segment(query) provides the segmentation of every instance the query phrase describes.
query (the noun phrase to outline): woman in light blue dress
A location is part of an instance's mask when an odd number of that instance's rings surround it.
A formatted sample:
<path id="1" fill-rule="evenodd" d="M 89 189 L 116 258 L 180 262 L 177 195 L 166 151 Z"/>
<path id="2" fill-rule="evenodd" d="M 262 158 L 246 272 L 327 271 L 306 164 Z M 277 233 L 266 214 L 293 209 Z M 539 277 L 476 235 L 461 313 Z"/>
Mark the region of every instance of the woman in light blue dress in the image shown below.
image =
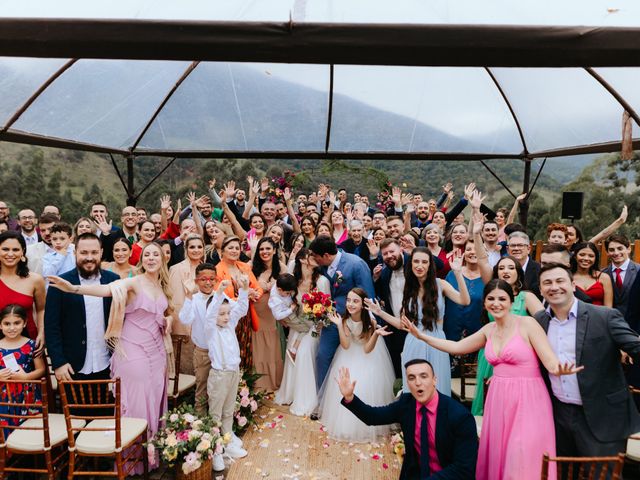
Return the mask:
<path id="1" fill-rule="evenodd" d="M 462 254 L 455 254 L 449 262 L 460 287 L 460 292 L 450 285 L 447 281 L 437 278 L 434 263 L 430 251 L 424 247 L 417 247 L 411 253 L 405 275 L 402 309 L 402 316 L 418 326 L 419 330 L 430 336 L 445 339 L 443 320 L 445 309 L 444 297 L 460 305 L 470 305 L 470 296 L 461 272 L 462 264 Z M 402 365 L 413 359 L 426 359 L 432 364 L 437 378 L 437 390 L 446 395 L 451 395 L 451 376 L 449 354 L 439 351 L 407 334 L 401 356 Z M 383 311 L 378 302 L 368 301 L 367 304 L 370 311 L 397 328 L 402 328 L 401 320 Z M 403 368 L 403 391 L 408 392 L 406 376 Z"/>

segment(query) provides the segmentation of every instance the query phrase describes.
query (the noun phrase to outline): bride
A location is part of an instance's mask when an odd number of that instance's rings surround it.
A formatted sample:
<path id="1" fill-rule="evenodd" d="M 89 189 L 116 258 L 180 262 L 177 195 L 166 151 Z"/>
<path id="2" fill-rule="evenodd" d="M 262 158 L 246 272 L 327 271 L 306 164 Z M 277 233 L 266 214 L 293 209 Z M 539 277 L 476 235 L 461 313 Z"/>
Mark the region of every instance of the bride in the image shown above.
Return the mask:
<path id="1" fill-rule="evenodd" d="M 302 416 L 310 415 L 316 409 L 318 401 L 316 383 L 315 361 L 319 341 L 319 337 L 312 336 L 310 331 L 313 325 L 309 324 L 307 331 L 297 335 L 292 328 L 290 331 L 287 346 L 287 350 L 296 350 L 295 358 L 287 355 L 285 359 L 284 373 L 280 388 L 276 393 L 275 402 L 281 405 L 290 405 L 291 414 Z M 297 304 L 302 305 L 301 296 L 315 289 L 330 295 L 330 284 L 328 279 L 322 275 L 319 270 L 309 263 L 310 251 L 302 248 L 296 256 L 293 274 L 298 282 Z M 298 344 L 296 349 L 294 344 Z"/>

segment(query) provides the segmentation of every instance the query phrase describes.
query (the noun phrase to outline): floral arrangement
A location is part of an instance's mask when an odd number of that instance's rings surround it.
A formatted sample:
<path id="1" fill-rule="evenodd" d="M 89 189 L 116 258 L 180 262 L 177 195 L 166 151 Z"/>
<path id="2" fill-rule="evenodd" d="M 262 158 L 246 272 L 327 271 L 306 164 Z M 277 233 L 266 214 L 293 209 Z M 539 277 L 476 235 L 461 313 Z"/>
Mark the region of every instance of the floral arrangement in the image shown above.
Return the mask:
<path id="1" fill-rule="evenodd" d="M 289 170 L 285 170 L 282 176 L 278 177 L 271 177 L 271 184 L 269 189 L 270 199 L 273 201 L 283 197 L 285 188 L 292 190 L 296 174 Z"/>
<path id="2" fill-rule="evenodd" d="M 321 328 L 330 325 L 328 314 L 334 311 L 334 306 L 330 295 L 321 292 L 316 289 L 302 295 L 303 313 L 307 319 L 313 323 L 315 328 L 311 329 L 311 334 L 313 337 L 317 337 Z"/>
<path id="3" fill-rule="evenodd" d="M 234 413 L 233 431 L 237 434 L 244 432 L 248 427 L 257 423 L 255 414 L 264 397 L 264 393 L 256 390 L 255 385 L 256 382 L 262 375 L 251 371 L 241 371 L 241 378 L 239 385 Z"/>
<path id="4" fill-rule="evenodd" d="M 230 435 L 221 436 L 220 425 L 209 416 L 197 416 L 193 406 L 184 404 L 178 408 L 163 414 L 161 421 L 165 428 L 159 429 L 152 441 L 147 444 L 149 458 L 154 458 L 157 450 L 162 460 L 171 466 L 179 464 L 184 474 L 188 474 L 200 468 L 204 462 L 212 458 L 213 454 L 222 453 L 224 445 L 230 440 Z"/>
<path id="5" fill-rule="evenodd" d="M 404 439 L 402 431 L 391 435 L 390 442 L 392 448 L 399 462 L 402 463 L 404 458 L 405 452 L 405 446 Z"/>

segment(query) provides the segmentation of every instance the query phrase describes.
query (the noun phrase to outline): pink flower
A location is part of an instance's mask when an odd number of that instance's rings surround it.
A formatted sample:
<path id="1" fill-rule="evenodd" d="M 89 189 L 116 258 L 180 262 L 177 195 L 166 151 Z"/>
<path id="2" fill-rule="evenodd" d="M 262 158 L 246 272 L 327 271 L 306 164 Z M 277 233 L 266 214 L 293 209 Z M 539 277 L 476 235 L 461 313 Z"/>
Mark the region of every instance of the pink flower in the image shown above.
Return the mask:
<path id="1" fill-rule="evenodd" d="M 240 427 L 244 427 L 247 423 L 247 418 L 243 416 L 238 416 L 237 419 L 238 424 Z"/>
<path id="2" fill-rule="evenodd" d="M 241 407 L 245 407 L 249 406 L 250 402 L 249 397 L 247 396 L 242 396 L 241 399 L 240 403 Z"/>
<path id="3" fill-rule="evenodd" d="M 384 463 L 382 464 L 382 468 L 386 470 L 387 468 L 388 470 L 388 464 Z"/>
<path id="4" fill-rule="evenodd" d="M 240 391 L 240 396 L 243 397 L 247 397 L 249 394 L 250 393 L 248 388 L 247 387 L 243 387 Z"/>
<path id="5" fill-rule="evenodd" d="M 184 430 L 180 432 L 179 432 L 177 436 L 178 440 L 183 441 L 188 441 L 189 437 L 189 430 Z"/>
<path id="6" fill-rule="evenodd" d="M 258 406 L 256 401 L 255 400 L 251 400 L 250 405 L 251 411 L 254 412 L 257 410 Z"/>

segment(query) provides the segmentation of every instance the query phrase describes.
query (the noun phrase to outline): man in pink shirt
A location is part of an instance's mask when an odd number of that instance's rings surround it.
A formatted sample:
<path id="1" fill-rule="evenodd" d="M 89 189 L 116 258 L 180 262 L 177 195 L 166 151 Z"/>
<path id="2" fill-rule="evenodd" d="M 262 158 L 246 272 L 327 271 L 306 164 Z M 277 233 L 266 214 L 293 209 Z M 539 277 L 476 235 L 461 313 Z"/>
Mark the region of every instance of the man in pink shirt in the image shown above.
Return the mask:
<path id="1" fill-rule="evenodd" d="M 341 403 L 367 425 L 380 425 L 400 423 L 405 441 L 405 456 L 400 475 L 400 480 L 446 480 L 474 480 L 478 446 L 478 441 L 475 421 L 469 411 L 458 402 L 436 390 L 437 379 L 430 363 L 422 359 L 414 359 L 405 364 L 408 385 L 410 392 L 402 394 L 398 400 L 386 406 L 374 407 L 367 405 L 354 394 L 356 381 L 351 380 L 348 368 L 342 368 L 338 381 L 343 398 Z"/>

